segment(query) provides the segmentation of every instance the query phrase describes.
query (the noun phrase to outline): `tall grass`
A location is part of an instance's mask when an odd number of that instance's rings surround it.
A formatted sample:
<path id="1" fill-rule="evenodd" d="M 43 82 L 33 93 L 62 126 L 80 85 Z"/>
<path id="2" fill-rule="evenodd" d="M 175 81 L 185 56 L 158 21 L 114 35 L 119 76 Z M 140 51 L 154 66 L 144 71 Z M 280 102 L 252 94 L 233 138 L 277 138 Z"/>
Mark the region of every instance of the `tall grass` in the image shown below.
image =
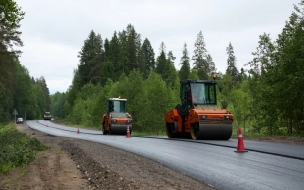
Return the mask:
<path id="1" fill-rule="evenodd" d="M 0 124 L 0 173 L 3 173 L 15 167 L 20 167 L 24 165 L 28 164 L 34 160 L 36 153 L 40 151 L 46 150 L 50 147 L 45 146 L 39 141 L 35 138 L 32 138 L 24 133 L 18 131 L 13 123 L 4 126 Z"/>

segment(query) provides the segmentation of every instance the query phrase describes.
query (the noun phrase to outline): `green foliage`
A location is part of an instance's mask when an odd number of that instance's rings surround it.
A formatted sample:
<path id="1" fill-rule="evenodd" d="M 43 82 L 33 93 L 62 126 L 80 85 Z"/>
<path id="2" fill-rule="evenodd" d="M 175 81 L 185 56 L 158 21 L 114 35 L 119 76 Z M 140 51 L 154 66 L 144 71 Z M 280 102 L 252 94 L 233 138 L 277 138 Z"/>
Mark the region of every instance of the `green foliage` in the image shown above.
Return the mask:
<path id="1" fill-rule="evenodd" d="M 50 110 L 52 114 L 52 117 L 63 118 L 61 119 L 65 118 L 64 106 L 65 104 L 65 93 L 56 92 L 56 93 L 50 96 L 51 100 L 51 110 Z"/>
<path id="2" fill-rule="evenodd" d="M 24 17 L 25 14 L 17 4 L 15 1 L 11 0 L 2 0 L 0 3 L 0 32 L 0 55 L 6 55 L 15 56 L 21 53 L 21 51 L 19 50 L 15 50 L 14 51 L 13 46 L 23 46 L 23 43 L 19 37 L 21 33 L 18 30 L 20 26 L 20 22 Z"/>
<path id="3" fill-rule="evenodd" d="M 199 80 L 198 73 L 199 72 L 195 69 L 191 69 L 188 79 L 195 80 Z"/>
<path id="4" fill-rule="evenodd" d="M 5 126 L 0 126 L 0 173 L 3 173 L 14 167 L 19 167 L 28 164 L 34 160 L 36 153 L 40 151 L 47 150 L 48 147 L 39 142 L 36 138 L 32 138 L 28 136 L 24 133 L 19 132 L 12 124 Z"/>
<path id="5" fill-rule="evenodd" d="M 174 103 L 171 100 L 173 93 L 170 89 L 167 88 L 165 83 L 157 73 L 151 72 L 148 78 L 145 82 L 143 88 L 144 93 L 140 96 L 138 101 L 140 108 L 140 112 L 138 112 L 138 119 L 137 123 L 138 127 L 137 129 L 140 133 L 140 131 L 144 131 L 149 134 L 163 134 L 165 130 L 165 126 L 164 117 L 165 113 L 174 107 Z"/>
<path id="6" fill-rule="evenodd" d="M 304 83 L 303 74 L 304 51 L 302 46 L 304 42 L 303 39 L 304 34 L 303 27 L 304 24 L 302 19 L 304 14 L 300 8 L 295 7 L 295 12 L 292 13 L 282 32 L 276 41 L 272 42 L 268 34 L 261 35 L 257 51 L 253 53 L 254 59 L 249 63 L 251 67 L 250 73 L 249 84 L 250 95 L 252 99 L 252 114 L 254 117 L 253 132 L 260 133 L 266 133 L 269 135 L 277 135 L 286 134 L 291 135 L 295 134 L 299 135 L 303 135 L 304 127 L 304 118 L 303 89 L 300 84 Z M 299 4 L 303 6 L 303 2 Z"/>
<path id="7" fill-rule="evenodd" d="M 35 119 L 39 119 L 42 118 L 43 115 L 46 110 L 45 111 L 46 103 L 45 95 L 41 86 L 41 85 L 36 84 L 31 88 L 33 88 L 33 92 L 35 99 L 34 98 L 35 102 L 35 115 L 33 116 Z"/>
<path id="8" fill-rule="evenodd" d="M 43 92 L 45 99 L 45 107 L 43 107 L 44 111 L 43 109 L 43 113 L 46 111 L 50 111 L 51 103 L 49 90 L 47 86 L 46 82 L 43 76 L 40 77 L 40 78 L 36 80 L 36 84 L 40 86 Z"/>
<path id="9" fill-rule="evenodd" d="M 1 55 L 0 53 L 0 68 L 1 66 L 0 73 L 0 121 L 7 121 L 9 120 L 11 115 L 10 111 L 13 111 L 13 106 L 14 102 L 13 98 L 16 91 L 17 81 L 13 73 L 16 69 L 17 68 L 17 64 L 14 60 L 12 56 L 6 55 Z"/>
<path id="10" fill-rule="evenodd" d="M 19 116 L 21 116 L 25 117 L 25 113 L 28 119 L 35 119 L 35 99 L 33 91 L 33 88 L 30 80 L 31 80 L 27 69 L 19 64 L 17 64 L 17 67 L 16 72 L 19 73 L 16 77 L 17 81 L 16 92 L 14 96 L 14 105 L 13 107 L 19 112 Z"/>
<path id="11" fill-rule="evenodd" d="M 0 117 L 0 121 L 8 121 L 11 115 L 10 111 L 14 110 L 13 109 L 14 99 L 14 95 L 16 92 L 17 81 L 16 76 L 16 72 L 18 65 L 17 57 L 21 52 L 18 50 L 14 50 L 12 46 L 22 46 L 23 44 L 19 36 L 22 33 L 18 31 L 20 26 L 20 22 L 23 18 L 25 13 L 24 13 L 14 0 L 2 0 L 0 3 L 0 58 Z"/>
<path id="12" fill-rule="evenodd" d="M 69 116 L 69 118 L 73 123 L 78 124 L 82 124 L 87 127 L 89 127 L 98 124 L 97 122 L 93 120 L 95 114 L 95 108 L 94 110 L 97 100 L 98 102 L 99 95 L 102 90 L 102 88 L 100 84 L 95 85 L 91 83 L 88 83 L 82 87 L 80 92 L 78 94 L 71 112 Z"/>

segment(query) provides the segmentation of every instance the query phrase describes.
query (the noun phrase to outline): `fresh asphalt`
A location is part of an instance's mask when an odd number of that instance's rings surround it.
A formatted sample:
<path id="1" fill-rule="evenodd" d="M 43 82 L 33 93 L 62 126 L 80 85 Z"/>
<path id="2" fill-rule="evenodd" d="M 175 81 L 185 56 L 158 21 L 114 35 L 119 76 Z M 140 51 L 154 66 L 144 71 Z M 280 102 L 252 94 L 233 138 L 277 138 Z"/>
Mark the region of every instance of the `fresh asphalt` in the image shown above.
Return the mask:
<path id="1" fill-rule="evenodd" d="M 102 135 L 101 131 L 88 130 L 69 127 L 55 124 L 49 121 L 39 120 L 41 121 L 27 121 L 26 123 L 29 127 L 51 135 L 75 138 L 97 142 L 125 150 L 151 159 L 213 187 L 217 189 L 304 189 L 304 145 L 298 145 L 279 143 L 273 143 L 254 141 L 249 141 L 243 140 L 247 153 L 236 153 L 237 140 L 219 141 L 194 141 L 185 139 L 151 138 L 136 138 L 138 137 L 127 138 L 124 136 L 114 136 Z"/>

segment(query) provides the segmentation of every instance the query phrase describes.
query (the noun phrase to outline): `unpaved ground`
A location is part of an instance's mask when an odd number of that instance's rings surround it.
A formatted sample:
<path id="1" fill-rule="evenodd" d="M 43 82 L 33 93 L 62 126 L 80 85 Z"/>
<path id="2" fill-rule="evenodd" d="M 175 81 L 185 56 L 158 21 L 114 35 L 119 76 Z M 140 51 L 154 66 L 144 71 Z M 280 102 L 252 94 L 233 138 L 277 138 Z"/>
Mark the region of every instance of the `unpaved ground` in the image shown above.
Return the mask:
<path id="1" fill-rule="evenodd" d="M 166 189 L 170 190 L 179 189 L 212 189 L 212 188 L 193 179 L 168 168 L 161 164 L 146 158 L 124 151 L 104 145 L 92 142 L 62 137 L 55 137 L 31 129 L 24 125 L 17 125 L 19 130 L 37 138 L 38 140 L 51 147 L 50 150 L 39 153 L 36 160 L 29 165 L 23 168 L 16 168 L 4 174 L 0 175 L 0 190 L 5 189 L 36 190 L 62 190 L 113 189 Z"/>
<path id="2" fill-rule="evenodd" d="M 210 187 L 184 175 L 174 171 L 158 163 L 140 156 L 101 144 L 75 139 L 51 136 L 31 129 L 24 125 L 17 125 L 18 129 L 36 138 L 52 148 L 50 150 L 39 153 L 35 161 L 29 165 L 22 168 L 16 168 L 5 174 L 0 175 L 0 190 L 5 189 L 34 190 L 76 190 L 99 189 L 172 189 L 211 189 Z M 304 144 L 304 137 L 278 137 L 248 138 L 244 137 L 244 139 L 274 142 L 300 144 Z"/>

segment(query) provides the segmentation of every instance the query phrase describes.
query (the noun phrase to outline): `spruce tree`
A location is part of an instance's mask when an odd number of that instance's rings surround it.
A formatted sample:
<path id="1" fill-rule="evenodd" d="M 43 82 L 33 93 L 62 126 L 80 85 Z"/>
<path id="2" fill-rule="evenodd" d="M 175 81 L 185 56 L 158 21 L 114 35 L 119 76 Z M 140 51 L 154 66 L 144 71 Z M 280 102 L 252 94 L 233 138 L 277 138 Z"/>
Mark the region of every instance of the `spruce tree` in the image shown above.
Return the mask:
<path id="1" fill-rule="evenodd" d="M 166 81 L 168 77 L 169 64 L 168 63 L 166 56 L 166 47 L 164 43 L 165 42 L 161 42 L 160 49 L 160 55 L 157 57 L 156 62 L 156 67 L 155 69 L 156 73 L 160 75 L 164 81 Z"/>
<path id="2" fill-rule="evenodd" d="M 121 76 L 119 75 L 122 73 L 119 60 L 120 52 L 119 42 L 116 31 L 115 31 L 112 38 L 110 42 L 109 52 L 109 61 L 111 61 L 112 62 L 115 75 Z M 115 81 L 117 80 L 119 80 L 115 78 L 111 79 Z"/>
<path id="3" fill-rule="evenodd" d="M 185 80 L 189 79 L 190 69 L 190 58 L 188 56 L 187 44 L 185 42 L 183 50 L 183 55 L 181 59 L 180 66 L 181 64 L 181 70 L 180 68 L 179 74 L 180 80 Z"/>
<path id="4" fill-rule="evenodd" d="M 143 42 L 141 49 L 142 55 L 143 56 L 142 60 L 142 64 L 141 71 L 144 75 L 145 80 L 147 78 L 148 78 L 150 72 L 150 68 L 152 68 L 152 70 L 155 70 L 155 60 L 154 55 L 155 57 L 154 51 L 149 40 L 146 38 Z"/>
<path id="5" fill-rule="evenodd" d="M 227 46 L 226 50 L 228 55 L 227 64 L 226 74 L 230 75 L 232 79 L 232 84 L 235 85 L 238 81 L 238 77 L 239 73 L 236 66 L 236 58 L 234 54 L 233 46 L 232 45 L 230 41 L 228 48 Z"/>
<path id="6" fill-rule="evenodd" d="M 105 61 L 109 61 L 110 59 L 111 54 L 110 49 L 110 43 L 108 39 L 106 38 L 104 42 L 104 55 L 103 60 Z"/>
<path id="7" fill-rule="evenodd" d="M 45 105 L 44 110 L 46 111 L 50 111 L 51 106 L 51 102 L 50 97 L 49 88 L 47 86 L 46 81 L 42 75 L 39 79 L 38 78 L 36 82 L 39 86 L 40 85 L 41 88 L 44 94 L 45 100 Z"/>
<path id="8" fill-rule="evenodd" d="M 210 54 L 207 54 L 206 59 L 206 61 L 208 65 L 208 72 L 207 74 L 209 78 L 210 76 L 211 78 L 212 74 L 217 73 L 217 68 L 215 67 L 215 63 L 214 63 L 212 58 Z"/>
<path id="9" fill-rule="evenodd" d="M 84 45 L 79 53 L 78 57 L 80 58 L 80 63 L 78 66 L 78 71 L 81 78 L 79 87 L 81 87 L 86 84 L 90 82 L 94 84 L 96 84 L 100 82 L 100 78 L 101 78 L 100 74 L 102 62 L 103 46 L 103 42 L 101 37 L 98 33 L 97 36 L 93 30 L 92 30 L 89 35 L 88 39 L 84 41 Z"/>
<path id="10" fill-rule="evenodd" d="M 194 67 L 197 71 L 197 73 L 199 77 L 199 79 L 204 79 L 204 80 L 208 79 L 208 75 L 210 71 L 208 63 L 206 59 L 207 53 L 206 46 L 204 41 L 204 37 L 202 33 L 202 31 L 200 31 L 198 35 L 195 43 L 195 47 L 194 54 L 192 58 Z"/>

